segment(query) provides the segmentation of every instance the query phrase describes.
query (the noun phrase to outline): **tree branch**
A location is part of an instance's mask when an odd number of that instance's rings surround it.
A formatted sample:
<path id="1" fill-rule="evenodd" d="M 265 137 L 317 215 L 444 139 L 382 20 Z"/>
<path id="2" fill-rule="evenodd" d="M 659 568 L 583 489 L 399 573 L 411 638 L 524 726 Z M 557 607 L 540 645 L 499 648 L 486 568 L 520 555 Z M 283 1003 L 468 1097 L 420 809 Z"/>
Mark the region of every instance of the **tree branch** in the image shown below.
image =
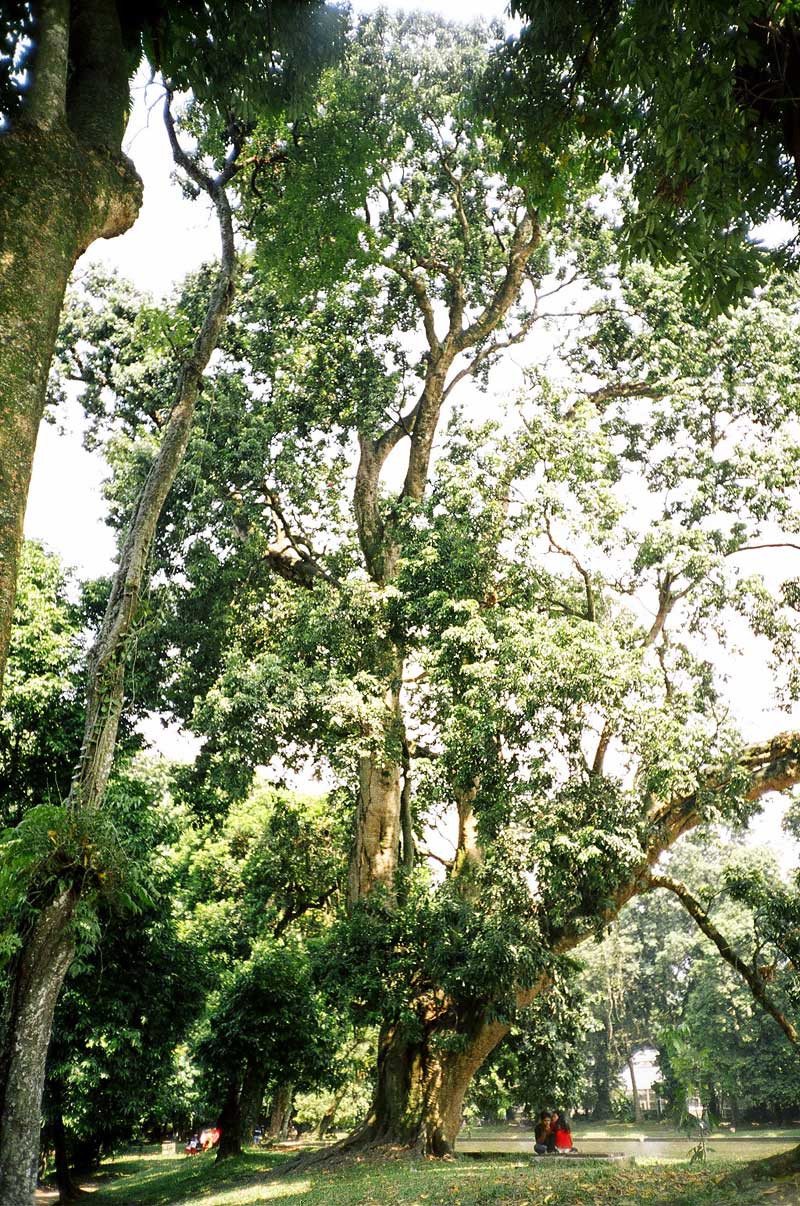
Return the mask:
<path id="1" fill-rule="evenodd" d="M 408 285 L 412 292 L 422 315 L 426 337 L 431 353 L 437 352 L 440 347 L 440 341 L 436 333 L 435 324 L 435 318 L 431 301 L 421 277 L 412 269 L 399 262 L 392 262 L 390 266 Z"/>
<path id="2" fill-rule="evenodd" d="M 584 396 L 586 400 L 597 406 L 612 400 L 634 397 L 645 397 L 657 400 L 666 396 L 667 391 L 658 388 L 646 382 L 627 382 L 602 387 L 593 391 L 587 391 Z"/>
<path id="3" fill-rule="evenodd" d="M 529 259 L 540 242 L 541 235 L 536 212 L 525 209 L 523 216 L 517 225 L 510 245 L 505 273 L 491 300 L 477 318 L 455 338 L 456 351 L 460 352 L 482 342 L 503 319 L 519 293 Z"/>
<path id="4" fill-rule="evenodd" d="M 767 991 L 764 979 L 737 955 L 723 935 L 712 922 L 705 909 L 683 884 L 665 875 L 650 875 L 646 887 L 650 889 L 664 888 L 677 896 L 683 906 L 701 930 L 714 944 L 722 957 L 748 985 L 754 997 L 766 1012 L 772 1016 L 792 1044 L 797 1045 L 799 1040 L 797 1030 L 777 1006 Z"/>
<path id="5" fill-rule="evenodd" d="M 709 795 L 721 792 L 736 773 L 746 772 L 750 779 L 744 798 L 753 801 L 770 792 L 780 792 L 800 784 L 800 732 L 789 732 L 777 735 L 767 742 L 752 745 L 743 750 L 734 767 L 721 770 L 710 769 L 699 791 L 673 798 L 652 811 L 648 819 L 651 835 L 645 849 L 642 861 L 609 896 L 609 902 L 599 915 L 591 918 L 576 914 L 559 930 L 555 945 L 556 951 L 563 952 L 573 948 L 585 939 L 599 922 L 612 920 L 632 897 L 648 889 L 651 869 L 663 852 L 674 844 L 680 836 L 699 825 L 703 819 L 703 802 Z"/>
<path id="6" fill-rule="evenodd" d="M 198 182 L 214 202 L 221 236 L 221 258 L 216 280 L 207 304 L 203 322 L 191 350 L 179 369 L 174 403 L 158 451 L 136 501 L 130 525 L 122 546 L 103 622 L 89 658 L 89 675 L 84 740 L 67 802 L 72 809 L 99 807 L 111 768 L 124 697 L 124 669 L 133 638 L 142 589 L 146 579 L 148 559 L 160 513 L 180 467 L 188 443 L 202 376 L 217 342 L 234 293 L 236 260 L 231 211 L 224 187 L 198 171 Z M 164 116 L 168 131 L 174 132 L 167 93 Z"/>
<path id="7" fill-rule="evenodd" d="M 300 540 L 292 534 L 277 495 L 271 491 L 267 491 L 267 497 L 275 528 L 275 536 L 267 549 L 265 560 L 273 570 L 289 582 L 311 589 L 321 580 L 340 590 L 341 583 L 322 565 L 312 549 L 307 537 Z"/>
<path id="8" fill-rule="evenodd" d="M 584 581 L 587 611 L 584 618 L 591 622 L 596 622 L 596 611 L 591 576 L 574 553 L 557 543 L 552 533 L 550 517 L 545 515 L 545 525 L 548 538 L 552 550 L 572 561 Z"/>

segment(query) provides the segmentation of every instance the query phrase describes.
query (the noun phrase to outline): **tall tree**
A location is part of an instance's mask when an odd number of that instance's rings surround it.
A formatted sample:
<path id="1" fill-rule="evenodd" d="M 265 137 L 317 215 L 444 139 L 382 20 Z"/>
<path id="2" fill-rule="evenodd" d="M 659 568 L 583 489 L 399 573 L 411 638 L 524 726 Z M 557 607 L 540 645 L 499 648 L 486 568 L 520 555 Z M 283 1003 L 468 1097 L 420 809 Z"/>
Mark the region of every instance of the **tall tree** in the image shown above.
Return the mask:
<path id="1" fill-rule="evenodd" d="M 23 521 L 35 445 L 45 400 L 47 380 L 67 280 L 77 259 L 95 239 L 119 236 L 133 224 L 141 203 L 142 184 L 121 146 L 131 100 L 130 81 L 145 52 L 153 69 L 162 72 L 175 88 L 194 92 L 208 116 L 231 139 L 260 107 L 294 95 L 334 49 L 340 19 L 319 0 L 262 0 L 231 10 L 227 4 L 196 5 L 189 2 L 133 4 L 122 0 L 35 0 L 31 4 L 13 0 L 0 13 L 0 262 L 0 322 L 4 339 L 0 355 L 0 687 L 7 655 Z"/>
<path id="2" fill-rule="evenodd" d="M 681 301 L 682 276 L 636 270 L 603 293 L 613 256 L 600 205 L 573 180 L 561 223 L 546 220 L 502 174 L 499 143 L 473 108 L 464 80 L 480 81 L 487 33 L 383 16 L 362 25 L 313 122 L 261 132 L 269 149 L 245 205 L 264 258 L 245 285 L 206 399 L 207 419 L 156 547 L 167 579 L 161 594 L 162 701 L 207 738 L 188 792 L 205 808 L 209 781 L 240 794 L 253 770 L 276 754 L 295 766 L 311 757 L 353 801 L 353 846 L 348 879 L 349 916 L 333 935 L 329 966 L 362 1020 L 381 1024 L 375 1102 L 356 1143 L 400 1141 L 440 1154 L 453 1146 L 468 1080 L 523 1008 L 547 988 L 554 964 L 648 883 L 649 867 L 667 845 L 717 810 L 744 816 L 762 794 L 798 780 L 797 737 L 789 734 L 749 749 L 724 721 L 723 688 L 699 641 L 723 640 L 732 613 L 774 643 L 776 682 L 795 692 L 793 587 L 776 596 L 738 567 L 778 526 L 791 535 L 795 519 L 788 491 L 797 476 L 791 289 L 779 284 L 729 323 Z M 471 421 L 454 403 L 456 385 L 480 373 L 549 310 L 560 317 L 576 278 L 593 283 L 592 314 L 563 350 L 558 374 L 532 373 L 523 401 L 498 424 Z M 453 858 L 430 846 L 429 827 L 445 815 L 454 840 Z M 134 431 L 148 428 L 152 408 L 144 391 L 128 417 Z M 279 240 L 258 231 L 277 204 L 288 218 Z M 362 140 L 374 140 L 382 153 L 362 172 Z M 118 485 L 123 500 L 137 480 L 130 462 Z M 331 216 L 342 238 L 324 239 Z"/>
<path id="3" fill-rule="evenodd" d="M 123 540 L 103 620 L 89 657 L 83 741 L 65 805 L 55 810 L 40 806 L 29 811 L 16 829 L 5 835 L 15 853 L 16 891 L 3 901 L 6 925 L 23 930 L 5 992 L 0 1070 L 0 1191 L 9 1206 L 28 1206 L 35 1188 L 40 1111 L 47 1050 L 58 993 L 75 951 L 74 922 L 79 901 L 92 899 L 109 873 L 103 862 L 120 866 L 113 830 L 101 812 L 115 752 L 124 699 L 125 671 L 131 650 L 156 524 L 185 452 L 203 374 L 214 349 L 233 294 L 236 261 L 232 220 L 226 187 L 236 170 L 241 143 L 236 139 L 219 172 L 212 176 L 179 146 L 171 111 L 171 94 L 167 92 L 164 115 L 175 158 L 191 181 L 210 196 L 219 219 L 222 247 L 220 265 L 206 301 L 202 322 L 189 347 L 181 353 L 175 376 L 173 401 L 158 448 L 148 468 Z M 41 834 L 49 826 L 52 846 L 42 859 Z M 86 858 L 75 859 L 76 842 L 85 848 Z"/>

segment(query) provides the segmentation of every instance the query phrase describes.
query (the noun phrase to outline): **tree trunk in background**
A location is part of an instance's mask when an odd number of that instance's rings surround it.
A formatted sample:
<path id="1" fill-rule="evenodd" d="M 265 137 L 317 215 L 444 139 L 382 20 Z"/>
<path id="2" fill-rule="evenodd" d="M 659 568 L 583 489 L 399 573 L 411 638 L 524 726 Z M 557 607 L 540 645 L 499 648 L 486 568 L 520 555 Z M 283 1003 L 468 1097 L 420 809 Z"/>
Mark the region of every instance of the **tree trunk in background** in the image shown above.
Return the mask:
<path id="1" fill-rule="evenodd" d="M 228 1085 L 222 1107 L 216 1121 L 216 1126 L 220 1129 L 221 1135 L 217 1149 L 216 1162 L 229 1157 L 241 1155 L 241 1134 L 242 1128 L 240 1087 L 238 1081 L 231 1081 Z"/>
<path id="2" fill-rule="evenodd" d="M 54 1149 L 55 1177 L 61 1203 L 66 1203 L 72 1200 L 76 1195 L 76 1187 L 72 1179 L 69 1163 L 66 1141 L 66 1135 L 60 1103 L 54 1108 L 52 1130 Z"/>
<path id="3" fill-rule="evenodd" d="M 609 1050 L 610 1046 L 610 1028 L 607 1019 L 599 1038 L 596 1054 L 594 1077 L 597 1100 L 591 1116 L 597 1121 L 604 1121 L 610 1119 L 612 1115 Z"/>
<path id="4" fill-rule="evenodd" d="M 4 1206 L 30 1206 L 36 1185 L 40 1138 L 42 1086 L 54 1011 L 61 985 L 74 953 L 72 921 L 76 898 L 72 892 L 64 892 L 41 913 L 12 968 L 3 1021 L 3 1049 L 0 1058 L 0 1087 L 2 1107 L 0 1114 L 0 1203 Z"/>
<path id="5" fill-rule="evenodd" d="M 130 93 L 116 7 L 112 0 L 46 0 L 38 6 L 38 47 L 27 104 L 14 127 L 0 134 L 0 407 L 0 689 L 8 651 L 24 515 L 39 424 L 44 407 L 48 374 L 67 282 L 76 260 L 96 239 L 119 236 L 133 224 L 141 203 L 141 183 L 131 162 L 120 151 Z M 70 71 L 69 104 L 67 98 L 67 67 Z"/>
<path id="6" fill-rule="evenodd" d="M 286 1139 L 288 1135 L 288 1130 L 291 1114 L 293 1095 L 293 1086 L 289 1081 L 276 1088 L 271 1104 L 270 1117 L 267 1133 L 267 1137 L 273 1141 Z"/>
<path id="7" fill-rule="evenodd" d="M 252 1142 L 253 1132 L 260 1118 L 265 1086 L 264 1077 L 260 1069 L 252 1065 L 247 1065 L 240 1100 L 241 1129 L 240 1138 L 242 1144 L 248 1144 Z"/>
<path id="8" fill-rule="evenodd" d="M 631 1080 L 632 1097 L 634 1118 L 635 1123 L 641 1123 L 642 1119 L 642 1114 L 637 1085 L 634 1058 L 633 1054 L 630 1054 L 626 1060 Z"/>

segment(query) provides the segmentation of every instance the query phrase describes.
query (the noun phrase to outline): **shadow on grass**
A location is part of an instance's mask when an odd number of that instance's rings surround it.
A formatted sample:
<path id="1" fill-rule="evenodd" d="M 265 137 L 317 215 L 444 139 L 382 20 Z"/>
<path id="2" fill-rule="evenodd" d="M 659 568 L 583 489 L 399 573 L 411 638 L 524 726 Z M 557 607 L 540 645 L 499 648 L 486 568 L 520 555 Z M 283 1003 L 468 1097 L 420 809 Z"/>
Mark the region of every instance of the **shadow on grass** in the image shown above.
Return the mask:
<path id="1" fill-rule="evenodd" d="M 92 1197 L 92 1206 L 106 1203 L 116 1206 L 164 1206 L 168 1203 L 191 1202 L 230 1190 L 235 1190 L 257 1182 L 261 1184 L 278 1178 L 287 1156 L 275 1153 L 247 1152 L 240 1157 L 216 1164 L 211 1153 L 190 1157 L 161 1155 L 160 1150 L 148 1155 L 122 1156 L 104 1166 L 96 1182 L 97 1188 Z"/>

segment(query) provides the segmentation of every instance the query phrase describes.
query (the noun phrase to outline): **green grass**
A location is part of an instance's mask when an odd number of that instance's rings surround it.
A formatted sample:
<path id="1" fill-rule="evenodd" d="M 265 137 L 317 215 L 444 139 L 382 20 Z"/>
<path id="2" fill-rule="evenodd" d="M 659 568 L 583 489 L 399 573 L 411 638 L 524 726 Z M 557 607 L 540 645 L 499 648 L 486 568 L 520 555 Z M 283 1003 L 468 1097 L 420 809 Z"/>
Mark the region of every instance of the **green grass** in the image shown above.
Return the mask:
<path id="1" fill-rule="evenodd" d="M 318 1169 L 281 1176 L 281 1167 L 287 1157 L 273 1153 L 247 1152 L 242 1158 L 216 1166 L 210 1156 L 165 1156 L 155 1152 L 121 1157 L 104 1166 L 91 1206 L 251 1206 L 271 1202 L 283 1206 L 595 1206 L 756 1206 L 763 1199 L 764 1203 L 796 1202 L 800 1181 L 777 1185 L 759 1183 L 750 1166 L 725 1163 L 706 1167 L 644 1163 L 610 1164 L 489 1157 L 478 1160 L 463 1157 L 453 1162 L 404 1159 L 362 1162 L 334 1170 Z"/>

